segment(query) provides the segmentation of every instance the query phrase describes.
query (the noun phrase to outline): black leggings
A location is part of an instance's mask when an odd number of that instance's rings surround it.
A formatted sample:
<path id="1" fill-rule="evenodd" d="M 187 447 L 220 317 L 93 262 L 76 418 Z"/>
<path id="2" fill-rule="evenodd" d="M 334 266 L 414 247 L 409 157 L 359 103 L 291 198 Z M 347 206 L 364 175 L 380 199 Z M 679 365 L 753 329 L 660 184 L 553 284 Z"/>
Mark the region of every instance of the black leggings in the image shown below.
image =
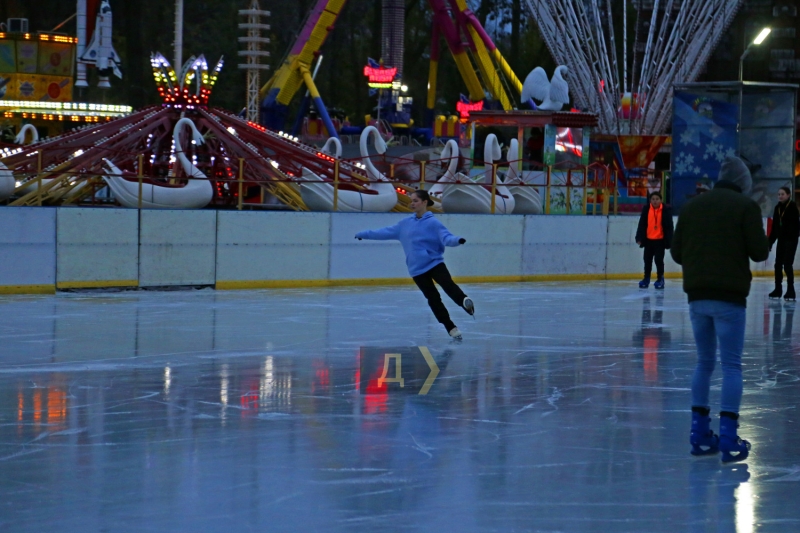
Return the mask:
<path id="1" fill-rule="evenodd" d="M 779 239 L 777 242 L 775 268 L 775 278 L 776 284 L 782 284 L 782 271 L 785 271 L 788 285 L 792 286 L 794 281 L 793 270 L 793 263 L 798 244 L 797 240 L 791 240 L 787 241 Z"/>
<path id="2" fill-rule="evenodd" d="M 647 239 L 644 244 L 644 274 L 646 279 L 650 279 L 652 268 L 652 263 L 655 258 L 657 275 L 660 280 L 664 275 L 665 244 L 664 239 L 654 240 Z"/>
<path id="3" fill-rule="evenodd" d="M 438 283 L 448 296 L 459 306 L 463 306 L 463 302 L 466 296 L 457 284 L 453 281 L 449 272 L 444 263 L 441 263 L 424 273 L 413 277 L 413 279 L 426 298 L 430 307 L 438 321 L 449 331 L 456 327 L 450 318 L 449 314 L 441 299 L 441 297 L 435 286 L 434 282 Z"/>

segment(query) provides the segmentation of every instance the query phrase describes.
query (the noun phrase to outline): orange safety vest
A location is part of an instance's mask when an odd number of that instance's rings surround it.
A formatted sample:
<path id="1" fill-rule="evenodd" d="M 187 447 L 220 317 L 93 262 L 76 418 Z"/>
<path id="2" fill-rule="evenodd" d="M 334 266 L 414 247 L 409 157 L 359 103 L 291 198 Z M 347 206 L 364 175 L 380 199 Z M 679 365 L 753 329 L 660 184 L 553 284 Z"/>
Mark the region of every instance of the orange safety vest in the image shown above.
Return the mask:
<path id="1" fill-rule="evenodd" d="M 662 220 L 663 204 L 656 209 L 651 205 L 649 209 L 647 231 L 647 238 L 650 240 L 662 240 L 664 236 Z"/>

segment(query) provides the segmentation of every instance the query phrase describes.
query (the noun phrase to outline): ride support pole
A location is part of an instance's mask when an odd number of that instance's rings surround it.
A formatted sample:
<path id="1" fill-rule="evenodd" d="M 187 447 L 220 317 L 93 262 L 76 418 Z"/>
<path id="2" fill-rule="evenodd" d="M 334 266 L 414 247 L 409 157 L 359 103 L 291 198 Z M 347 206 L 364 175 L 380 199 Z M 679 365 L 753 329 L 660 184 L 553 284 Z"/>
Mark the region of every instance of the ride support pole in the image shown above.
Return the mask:
<path id="1" fill-rule="evenodd" d="M 425 190 L 425 177 L 426 173 L 425 171 L 426 165 L 426 161 L 420 161 L 420 176 L 419 189 L 421 190 Z"/>
<path id="2" fill-rule="evenodd" d="M 42 205 L 42 197 L 41 190 L 42 182 L 41 184 L 42 176 L 42 161 L 43 157 L 42 150 L 39 150 L 37 154 L 37 205 L 41 207 Z"/>
<path id="3" fill-rule="evenodd" d="M 618 185 L 618 175 L 615 171 L 614 176 L 613 190 L 614 198 L 613 202 L 614 210 L 614 215 L 618 215 L 618 193 L 617 189 Z"/>
<path id="4" fill-rule="evenodd" d="M 243 201 L 242 197 L 243 193 L 243 178 L 244 162 L 244 158 L 239 158 L 238 183 L 238 200 L 237 209 L 242 210 Z"/>
<path id="5" fill-rule="evenodd" d="M 582 214 L 585 215 L 587 214 L 587 205 L 588 199 L 587 195 L 588 189 L 588 181 L 589 173 L 588 166 L 584 166 L 583 172 L 583 187 L 582 210 Z"/>
<path id="6" fill-rule="evenodd" d="M 572 186 L 571 178 L 572 180 L 571 173 L 571 169 L 567 169 L 567 173 L 565 201 L 565 211 L 567 215 L 571 214 L 571 184 Z"/>
<path id="7" fill-rule="evenodd" d="M 490 210 L 491 214 L 495 214 L 496 206 L 496 192 L 497 170 L 497 164 L 493 162 L 492 167 L 491 202 Z"/>
<path id="8" fill-rule="evenodd" d="M 551 172 L 552 168 L 549 164 L 546 168 L 546 183 L 545 192 L 546 196 L 545 201 L 545 214 L 548 215 L 550 214 L 550 210 L 551 180 Z"/>
<path id="9" fill-rule="evenodd" d="M 138 157 L 138 209 L 142 210 L 143 197 L 142 199 L 143 193 L 143 154 L 139 154 Z"/>
<path id="10" fill-rule="evenodd" d="M 334 172 L 333 195 L 333 204 L 332 208 L 335 213 L 338 209 L 338 191 L 340 168 L 340 163 L 337 158 L 334 162 Z"/>

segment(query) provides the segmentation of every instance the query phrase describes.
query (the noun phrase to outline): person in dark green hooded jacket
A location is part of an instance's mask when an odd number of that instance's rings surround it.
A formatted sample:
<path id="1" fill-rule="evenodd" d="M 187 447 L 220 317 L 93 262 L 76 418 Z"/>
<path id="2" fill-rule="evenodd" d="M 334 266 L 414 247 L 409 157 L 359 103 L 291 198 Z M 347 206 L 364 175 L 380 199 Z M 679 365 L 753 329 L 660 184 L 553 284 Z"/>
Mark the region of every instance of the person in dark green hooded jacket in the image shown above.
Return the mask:
<path id="1" fill-rule="evenodd" d="M 683 287 L 688 296 L 691 321 L 698 353 L 698 360 L 692 382 L 692 426 L 690 434 L 691 454 L 700 455 L 722 451 L 722 462 L 742 461 L 749 455 L 750 443 L 739 438 L 737 430 L 742 393 L 742 353 L 743 349 L 747 298 L 751 283 L 750 261 L 765 262 L 769 253 L 769 244 L 764 230 L 760 207 L 746 195 L 752 187 L 750 172 L 742 160 L 736 157 L 727 157 L 721 166 L 719 179 L 713 190 L 691 200 L 681 209 L 671 248 L 671 256 L 683 268 Z M 710 379 L 715 365 L 718 342 L 723 375 L 719 437 L 710 428 L 710 404 L 709 399 Z"/>

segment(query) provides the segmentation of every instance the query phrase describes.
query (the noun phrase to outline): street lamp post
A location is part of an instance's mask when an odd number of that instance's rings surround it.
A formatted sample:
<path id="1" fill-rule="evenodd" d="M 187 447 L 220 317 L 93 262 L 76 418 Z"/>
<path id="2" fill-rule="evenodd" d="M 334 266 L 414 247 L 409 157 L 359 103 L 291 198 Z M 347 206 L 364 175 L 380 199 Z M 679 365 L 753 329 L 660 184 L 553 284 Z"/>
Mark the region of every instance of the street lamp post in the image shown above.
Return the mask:
<path id="1" fill-rule="evenodd" d="M 744 59 L 748 56 L 750 52 L 753 47 L 762 44 L 767 37 L 771 33 L 771 28 L 768 27 L 761 30 L 761 31 L 753 41 L 753 42 L 749 44 L 740 58 L 739 65 L 739 82 L 743 82 L 743 65 Z"/>

